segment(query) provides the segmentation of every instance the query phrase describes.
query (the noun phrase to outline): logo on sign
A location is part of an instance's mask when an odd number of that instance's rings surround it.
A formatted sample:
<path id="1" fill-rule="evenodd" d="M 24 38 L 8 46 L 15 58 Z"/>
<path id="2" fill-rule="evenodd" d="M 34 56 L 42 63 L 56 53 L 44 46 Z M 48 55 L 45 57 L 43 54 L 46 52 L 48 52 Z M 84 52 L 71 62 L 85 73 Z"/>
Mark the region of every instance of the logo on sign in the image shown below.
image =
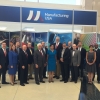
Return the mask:
<path id="1" fill-rule="evenodd" d="M 27 20 L 30 21 L 30 20 L 39 21 L 37 20 L 43 21 L 43 20 L 40 16 L 40 11 L 37 11 L 36 16 L 34 18 L 34 14 L 33 10 L 30 10 Z"/>

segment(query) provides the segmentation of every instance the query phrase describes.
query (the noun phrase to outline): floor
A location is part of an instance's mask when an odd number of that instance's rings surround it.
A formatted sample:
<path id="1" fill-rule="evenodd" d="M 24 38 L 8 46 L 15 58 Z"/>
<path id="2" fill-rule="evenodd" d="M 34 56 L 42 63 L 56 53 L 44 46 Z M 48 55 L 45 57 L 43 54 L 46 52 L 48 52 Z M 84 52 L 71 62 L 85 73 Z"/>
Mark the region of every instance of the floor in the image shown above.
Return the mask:
<path id="1" fill-rule="evenodd" d="M 0 100 L 78 100 L 80 91 L 81 82 L 79 80 L 77 84 L 69 82 L 67 83 L 59 82 L 59 80 L 56 80 L 56 78 L 54 83 L 48 83 L 48 82 L 47 78 L 46 81 L 45 79 L 46 83 L 41 83 L 40 85 L 36 85 L 34 81 L 35 80 L 30 80 L 28 85 L 27 85 L 24 87 L 20 86 L 18 81 L 15 81 L 19 84 L 12 86 L 10 84 L 6 85 L 2 85 L 2 87 L 0 89 Z M 99 89 L 97 90 L 100 90 L 100 84 L 98 84 L 95 82 L 94 81 L 95 86 Z M 9 82 L 9 77 L 7 74 L 7 82 Z"/>

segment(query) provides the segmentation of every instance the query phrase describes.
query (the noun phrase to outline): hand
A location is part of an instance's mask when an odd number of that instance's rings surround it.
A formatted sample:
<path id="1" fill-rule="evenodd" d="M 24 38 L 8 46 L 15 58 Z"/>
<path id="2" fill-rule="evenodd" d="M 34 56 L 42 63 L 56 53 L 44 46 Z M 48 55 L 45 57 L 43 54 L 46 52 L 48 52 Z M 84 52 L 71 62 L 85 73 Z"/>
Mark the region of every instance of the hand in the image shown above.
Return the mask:
<path id="1" fill-rule="evenodd" d="M 100 68 L 100 63 L 99 66 Z"/>
<path id="2" fill-rule="evenodd" d="M 60 58 L 60 61 L 63 62 L 63 58 Z"/>
<path id="3" fill-rule="evenodd" d="M 13 68 L 13 66 L 10 67 Z"/>
<path id="4" fill-rule="evenodd" d="M 0 66 L 0 70 L 2 68 L 1 64 Z"/>
<path id="5" fill-rule="evenodd" d="M 30 64 L 27 65 L 30 67 Z"/>
<path id="6" fill-rule="evenodd" d="M 25 69 L 25 66 L 22 66 L 22 69 Z"/>
<path id="7" fill-rule="evenodd" d="M 47 65 L 47 63 L 45 63 L 44 66 L 45 68 Z"/>
<path id="8" fill-rule="evenodd" d="M 38 65 L 36 63 L 36 68 L 38 68 Z"/>
<path id="9" fill-rule="evenodd" d="M 76 66 L 79 67 L 79 65 Z"/>

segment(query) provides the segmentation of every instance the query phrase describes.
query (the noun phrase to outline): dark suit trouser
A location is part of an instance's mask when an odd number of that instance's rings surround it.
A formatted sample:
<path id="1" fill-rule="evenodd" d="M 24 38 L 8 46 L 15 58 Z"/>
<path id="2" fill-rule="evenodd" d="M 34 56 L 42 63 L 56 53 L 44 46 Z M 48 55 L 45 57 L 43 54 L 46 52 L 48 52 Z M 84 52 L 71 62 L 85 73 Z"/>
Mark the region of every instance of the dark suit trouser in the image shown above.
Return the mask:
<path id="1" fill-rule="evenodd" d="M 68 71 L 69 69 L 68 68 L 68 64 L 61 62 L 61 70 L 62 78 L 64 81 L 68 81 L 68 73 L 69 75 Z"/>
<path id="2" fill-rule="evenodd" d="M 77 81 L 78 77 L 78 67 L 76 66 L 72 66 L 72 79 L 73 81 Z"/>
<path id="3" fill-rule="evenodd" d="M 27 82 L 28 72 L 28 65 L 24 67 L 26 68 L 24 69 L 23 70 L 21 65 L 20 69 L 20 84 L 23 84 Z"/>
<path id="4" fill-rule="evenodd" d="M 18 63 L 18 80 L 20 80 L 20 69 L 21 71 L 20 67 L 20 63 Z"/>
<path id="5" fill-rule="evenodd" d="M 97 75 L 97 81 L 100 81 L 100 68 L 98 63 L 96 63 L 96 67 Z M 94 76 L 95 78 L 95 73 Z"/>
<path id="6" fill-rule="evenodd" d="M 46 77 L 46 68 L 48 67 L 44 67 L 43 72 L 43 77 Z"/>
<path id="7" fill-rule="evenodd" d="M 84 65 L 82 64 L 77 68 L 79 69 L 78 72 L 78 76 L 83 77 L 83 69 Z"/>
<path id="8" fill-rule="evenodd" d="M 43 71 L 44 67 L 40 67 L 36 68 L 35 66 L 35 80 L 36 82 L 43 81 Z"/>

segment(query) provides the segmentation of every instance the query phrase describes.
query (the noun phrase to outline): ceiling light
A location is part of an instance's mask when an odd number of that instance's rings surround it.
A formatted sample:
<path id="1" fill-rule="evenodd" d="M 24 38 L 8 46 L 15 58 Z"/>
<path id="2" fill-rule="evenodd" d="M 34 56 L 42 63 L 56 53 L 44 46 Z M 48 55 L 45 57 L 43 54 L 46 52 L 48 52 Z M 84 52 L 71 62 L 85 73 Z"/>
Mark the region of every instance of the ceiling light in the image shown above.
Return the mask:
<path id="1" fill-rule="evenodd" d="M 36 31 L 35 30 L 34 28 L 29 28 L 27 27 L 23 29 L 23 31 L 32 32 Z"/>
<path id="2" fill-rule="evenodd" d="M 3 30 L 1 31 L 6 30 L 7 27 L 0 27 L 0 30 Z"/>

